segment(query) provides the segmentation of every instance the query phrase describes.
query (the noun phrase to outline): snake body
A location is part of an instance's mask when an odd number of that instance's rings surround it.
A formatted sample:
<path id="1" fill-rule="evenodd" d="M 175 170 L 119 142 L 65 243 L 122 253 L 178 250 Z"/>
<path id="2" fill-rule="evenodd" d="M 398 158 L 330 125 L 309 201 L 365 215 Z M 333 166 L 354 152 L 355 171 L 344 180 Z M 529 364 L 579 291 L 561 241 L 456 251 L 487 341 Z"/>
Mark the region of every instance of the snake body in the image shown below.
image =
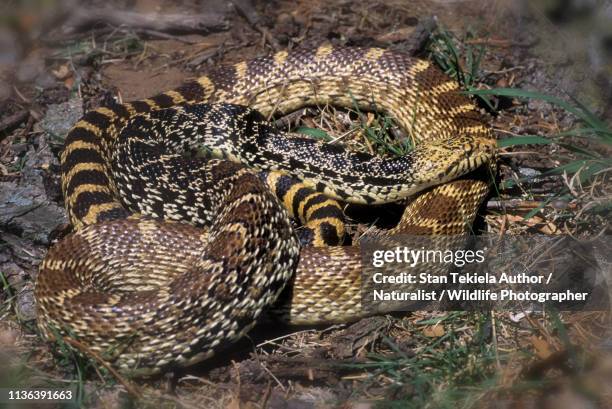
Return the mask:
<path id="1" fill-rule="evenodd" d="M 487 192 L 487 184 L 479 180 L 453 180 L 493 160 L 495 144 L 490 131 L 473 103 L 460 93 L 459 86 L 427 61 L 414 59 L 400 53 L 376 48 L 335 48 L 325 45 L 316 49 L 287 51 L 218 69 L 180 87 L 148 99 L 101 108 L 87 113 L 68 134 L 62 154 L 62 184 L 67 212 L 76 231 L 51 248 L 41 266 L 35 290 L 39 311 L 39 326 L 47 337 L 72 336 L 126 372 L 153 373 L 198 362 L 248 332 L 264 309 L 276 301 L 285 287 L 287 302 L 275 307 L 276 314 L 291 323 L 314 323 L 353 320 L 363 315 L 360 289 L 362 268 L 359 247 L 300 247 L 288 214 L 309 225 L 316 245 L 342 235 L 337 201 L 372 204 L 392 202 L 426 190 L 408 205 L 398 226 L 388 233 L 434 234 L 464 234 Z M 307 106 L 326 104 L 387 112 L 417 145 L 408 155 L 390 159 L 349 151 L 344 148 L 277 131 L 263 119 Z M 204 145 L 216 159 L 206 160 L 184 154 Z"/>

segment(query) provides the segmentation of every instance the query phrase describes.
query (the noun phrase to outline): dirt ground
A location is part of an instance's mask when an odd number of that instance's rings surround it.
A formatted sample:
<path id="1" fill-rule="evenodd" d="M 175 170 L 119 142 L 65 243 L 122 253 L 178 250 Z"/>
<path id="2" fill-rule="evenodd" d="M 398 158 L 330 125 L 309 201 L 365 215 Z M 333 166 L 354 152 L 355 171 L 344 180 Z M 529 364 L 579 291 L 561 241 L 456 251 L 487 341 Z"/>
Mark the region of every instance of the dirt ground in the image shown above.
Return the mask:
<path id="1" fill-rule="evenodd" d="M 76 406 L 96 407 L 277 408 L 471 407 L 512 408 L 612 408 L 612 361 L 608 311 L 584 311 L 554 315 L 521 313 L 423 312 L 371 318 L 356 323 L 313 328 L 292 328 L 263 324 L 227 352 L 199 365 L 149 380 L 123 379 L 71 352 L 57 352 L 37 334 L 32 288 L 37 269 L 49 246 L 70 231 L 61 194 L 58 156 L 66 133 L 85 111 L 110 103 L 144 98 L 175 87 L 218 66 L 297 47 L 311 47 L 323 44 L 385 47 L 436 60 L 435 32 L 453 40 L 462 56 L 481 47 L 485 51 L 470 85 L 475 89 L 518 88 L 585 105 L 609 130 L 612 122 L 612 32 L 612 9 L 604 2 L 547 1 L 539 2 L 436 0 L 354 2 L 345 0 L 254 1 L 96 0 L 83 2 L 56 1 L 6 2 L 0 34 L 0 282 L 0 387 L 68 385 L 78 391 Z M 582 120 L 551 100 L 494 95 L 490 106 L 480 102 L 500 141 L 526 135 L 551 138 L 555 143 L 500 145 L 498 186 L 481 210 L 477 226 L 480 231 L 497 235 L 528 234 L 592 236 L 610 234 L 610 145 L 574 133 L 561 141 L 555 136 L 585 126 Z M 322 129 L 333 138 L 352 129 L 346 112 L 331 110 L 299 116 L 297 126 Z M 360 219 L 360 209 L 347 209 L 355 237 L 370 227 L 371 220 Z M 592 167 L 567 168 L 565 172 L 551 172 L 586 156 L 590 160 L 607 164 L 583 177 Z M 458 66 L 467 72 L 474 63 L 462 57 Z M 138 18 L 153 13 L 159 17 L 154 21 Z M 602 264 L 610 269 L 609 256 Z"/>

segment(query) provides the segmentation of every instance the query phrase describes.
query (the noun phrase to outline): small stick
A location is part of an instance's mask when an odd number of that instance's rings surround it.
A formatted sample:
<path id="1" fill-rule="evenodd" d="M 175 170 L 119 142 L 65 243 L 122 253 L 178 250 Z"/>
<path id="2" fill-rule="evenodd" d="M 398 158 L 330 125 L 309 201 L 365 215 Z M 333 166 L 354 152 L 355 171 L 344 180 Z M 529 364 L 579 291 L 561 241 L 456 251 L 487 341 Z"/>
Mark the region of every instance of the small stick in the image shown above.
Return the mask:
<path id="1" fill-rule="evenodd" d="M 255 30 L 262 34 L 263 43 L 267 42 L 270 44 L 274 51 L 278 51 L 282 48 L 276 40 L 270 33 L 261 23 L 261 19 L 259 15 L 249 0 L 233 0 L 232 2 L 234 6 L 239 12 Z"/>
<path id="2" fill-rule="evenodd" d="M 305 108 L 301 109 L 283 116 L 274 121 L 274 125 L 278 128 L 290 128 L 293 123 L 297 123 L 303 116 L 309 115 L 313 115 L 317 112 L 309 106 Z"/>
<path id="3" fill-rule="evenodd" d="M 63 341 L 76 348 L 83 353 L 92 357 L 108 370 L 126 389 L 131 395 L 136 397 L 141 400 L 142 394 L 136 385 L 134 385 L 122 376 L 109 364 L 98 354 L 90 349 L 86 346 L 80 342 L 71 338 L 65 337 Z"/>
<path id="4" fill-rule="evenodd" d="M 193 33 L 207 33 L 226 30 L 229 28 L 229 22 L 225 13 L 211 12 L 203 14 L 171 14 L 141 13 L 130 11 L 111 9 L 113 8 L 87 8 L 85 9 L 78 9 L 69 19 L 67 24 L 73 28 L 72 32 L 81 30 L 81 28 L 93 25 L 97 23 L 103 23 L 118 27 L 122 26 L 133 29 L 150 30 L 158 32 Z"/>
<path id="5" fill-rule="evenodd" d="M 4 119 L 0 123 L 0 132 L 4 132 L 6 130 L 10 130 L 16 127 L 29 118 L 29 111 L 24 110 L 13 114 Z"/>
<path id="6" fill-rule="evenodd" d="M 526 201 L 514 199 L 510 200 L 492 200 L 487 203 L 487 209 L 503 210 L 508 208 L 513 209 L 532 209 L 540 207 L 543 204 L 540 202 Z"/>

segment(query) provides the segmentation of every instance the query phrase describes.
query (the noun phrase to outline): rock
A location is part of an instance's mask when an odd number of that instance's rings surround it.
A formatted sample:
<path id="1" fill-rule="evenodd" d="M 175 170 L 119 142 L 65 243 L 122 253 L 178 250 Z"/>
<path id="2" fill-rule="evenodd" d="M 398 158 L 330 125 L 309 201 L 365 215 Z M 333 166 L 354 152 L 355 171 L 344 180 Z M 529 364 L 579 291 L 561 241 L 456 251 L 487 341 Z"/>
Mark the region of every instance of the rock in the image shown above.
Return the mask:
<path id="1" fill-rule="evenodd" d="M 40 263 L 41 263 L 46 252 L 46 247 L 35 245 L 30 241 L 19 237 L 8 232 L 3 232 L 0 238 L 0 243 L 2 243 L 3 250 L 3 254 L 6 254 L 10 260 L 13 260 L 21 265 L 29 265 L 37 268 Z M 35 273 L 36 270 L 32 270 L 30 274 Z"/>
<path id="2" fill-rule="evenodd" d="M 9 261 L 0 265 L 0 270 L 3 274 L 11 288 L 18 291 L 21 290 L 28 274 L 19 266 L 13 262 Z"/>
<path id="3" fill-rule="evenodd" d="M 16 294 L 16 312 L 20 320 L 26 321 L 35 319 L 36 315 L 35 304 L 33 293 L 33 288 L 32 281 L 28 279 L 29 274 L 18 265 L 10 261 L 0 265 L 0 271 L 2 271 L 8 282 L 11 287 Z"/>
<path id="4" fill-rule="evenodd" d="M 39 244 L 49 244 L 49 237 L 52 231 L 67 221 L 65 211 L 47 198 L 43 185 L 20 185 L 10 182 L 1 182 L 0 187 L 0 226 L 2 230 L 14 232 L 23 238 Z"/>
<path id="5" fill-rule="evenodd" d="M 4 263 L 10 260 L 10 256 L 8 252 L 6 251 L 1 251 L 0 249 L 0 264 Z"/>
<path id="6" fill-rule="evenodd" d="M 28 179 L 27 182 L 31 181 L 30 179 L 35 175 L 40 176 L 41 172 L 49 170 L 52 167 L 59 167 L 59 162 L 58 160 L 49 147 L 47 135 L 40 135 L 35 138 L 34 143 L 29 145 L 28 150 L 25 156 L 25 166 L 22 172 L 23 176 Z"/>
<path id="7" fill-rule="evenodd" d="M 554 200 L 549 204 L 555 209 L 560 210 L 562 210 L 568 208 L 569 204 L 566 200 L 558 199 Z"/>
<path id="8" fill-rule="evenodd" d="M 291 38 L 299 35 L 300 29 L 300 24 L 295 21 L 291 14 L 285 13 L 280 13 L 276 20 L 275 29 L 277 39 L 279 43 L 284 45 L 288 44 Z"/>
<path id="9" fill-rule="evenodd" d="M 65 103 L 49 105 L 45 116 L 39 125 L 43 130 L 52 136 L 63 140 L 72 127 L 83 115 L 83 102 L 81 98 L 72 98 Z"/>
<path id="10" fill-rule="evenodd" d="M 545 116 L 549 114 L 550 113 L 552 109 L 552 105 L 549 103 L 545 101 L 538 99 L 530 99 L 528 102 L 527 106 L 529 110 L 536 111 L 541 114 Z"/>
<path id="11" fill-rule="evenodd" d="M 35 85 L 40 88 L 45 89 L 50 88 L 56 85 L 57 84 L 57 80 L 49 73 L 45 71 L 44 71 L 37 76 L 34 82 Z"/>
<path id="12" fill-rule="evenodd" d="M 542 174 L 541 173 L 541 172 L 537 170 L 530 168 L 525 167 L 521 167 L 520 169 L 519 167 L 519 171 L 522 176 L 530 178 L 534 178 Z"/>
<path id="13" fill-rule="evenodd" d="M 411 55 L 417 55 L 423 52 L 425 47 L 429 40 L 433 31 L 435 31 L 438 26 L 436 16 L 430 16 L 428 17 L 424 17 L 415 22 L 416 25 L 410 35 L 405 40 L 401 46 L 400 50 Z"/>
<path id="14" fill-rule="evenodd" d="M 293 398 L 288 399 L 280 392 L 273 390 L 267 404 L 270 409 L 315 409 L 315 403 Z"/>
<path id="15" fill-rule="evenodd" d="M 21 179 L 17 182 L 0 182 L 0 229 L 12 232 L 23 238 L 38 244 L 49 244 L 49 238 L 51 233 L 62 224 L 67 223 L 65 210 L 47 196 L 44 177 L 47 170 L 52 167 L 58 167 L 59 163 L 48 147 L 46 136 L 41 134 L 29 148 L 25 156 L 25 166 L 23 170 Z"/>
<path id="16" fill-rule="evenodd" d="M 34 297 L 34 288 L 33 281 L 28 281 L 23 287 L 17 294 L 16 311 L 18 318 L 22 321 L 30 321 L 36 319 L 36 305 Z"/>

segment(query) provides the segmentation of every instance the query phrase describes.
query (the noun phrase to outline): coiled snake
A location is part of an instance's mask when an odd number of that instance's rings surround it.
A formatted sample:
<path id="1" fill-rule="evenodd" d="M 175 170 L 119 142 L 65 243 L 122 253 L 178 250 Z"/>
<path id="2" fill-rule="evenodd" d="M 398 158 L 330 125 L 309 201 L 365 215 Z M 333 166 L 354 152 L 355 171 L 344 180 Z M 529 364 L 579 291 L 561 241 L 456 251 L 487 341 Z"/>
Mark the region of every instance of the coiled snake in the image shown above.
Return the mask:
<path id="1" fill-rule="evenodd" d="M 72 336 L 125 372 L 145 374 L 196 363 L 245 334 L 290 282 L 289 301 L 275 307 L 277 314 L 291 323 L 315 323 L 353 320 L 365 314 L 361 307 L 361 259 L 358 247 L 300 247 L 288 213 L 310 226 L 309 240 L 320 245 L 342 235 L 336 200 L 370 204 L 392 202 L 424 191 L 408 205 L 400 222 L 390 233 L 435 234 L 464 234 L 487 192 L 486 182 L 469 179 L 454 180 L 493 159 L 495 143 L 474 104 L 461 93 L 457 84 L 428 62 L 379 48 L 335 48 L 324 45 L 316 49 L 287 51 L 218 69 L 181 87 L 144 100 L 96 109 L 86 114 L 68 134 L 61 157 L 63 194 L 68 215 L 76 231 L 51 248 L 41 266 L 35 289 L 40 329 L 48 338 Z M 262 118 L 318 103 L 380 111 L 390 114 L 417 145 L 407 156 L 385 159 L 277 131 Z M 206 160 L 188 153 L 204 146 L 215 159 Z"/>

